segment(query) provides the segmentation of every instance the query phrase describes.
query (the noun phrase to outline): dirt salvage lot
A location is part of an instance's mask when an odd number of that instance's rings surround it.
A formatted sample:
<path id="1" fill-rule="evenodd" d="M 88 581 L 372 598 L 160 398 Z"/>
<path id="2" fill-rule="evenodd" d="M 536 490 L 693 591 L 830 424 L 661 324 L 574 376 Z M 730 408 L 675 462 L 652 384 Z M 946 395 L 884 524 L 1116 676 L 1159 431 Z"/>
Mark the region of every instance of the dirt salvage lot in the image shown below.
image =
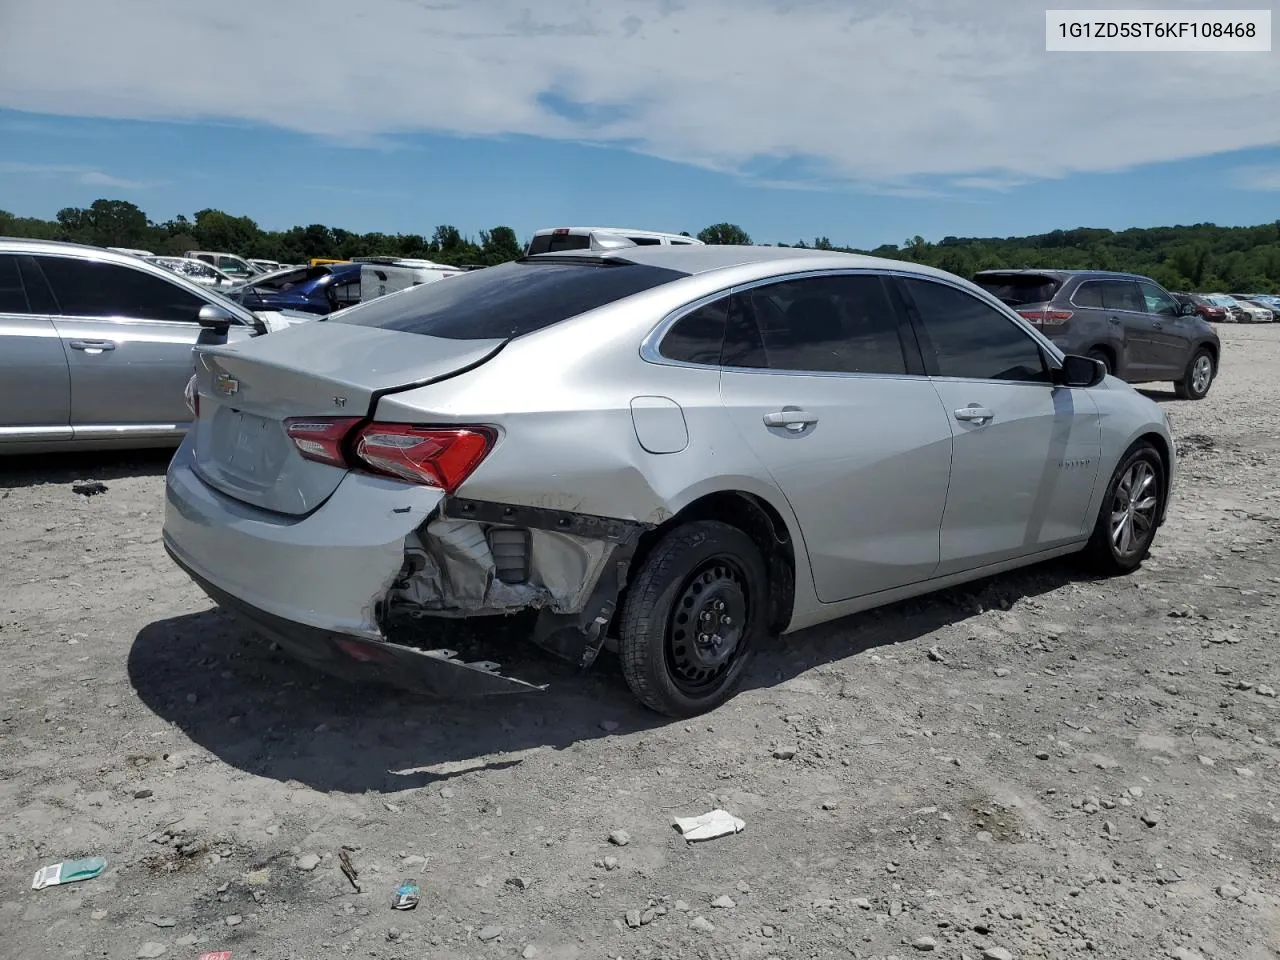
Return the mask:
<path id="1" fill-rule="evenodd" d="M 636 707 L 611 661 L 582 677 L 548 664 L 555 685 L 544 695 L 458 706 L 353 689 L 284 660 L 219 613 L 167 559 L 159 543 L 164 457 L 83 457 L 0 466 L 0 652 L 0 955 L 18 958 L 192 958 L 224 949 L 241 958 L 377 957 L 676 958 L 944 957 L 1277 958 L 1280 950 L 1280 451 L 1280 327 L 1224 327 L 1224 369 L 1208 400 L 1195 404 L 1152 392 L 1170 410 L 1183 455 L 1175 505 L 1148 564 L 1131 578 L 1084 581 L 1070 562 L 1053 564 L 800 633 L 759 659 L 743 694 L 698 722 L 669 723 Z M 745 833 L 690 847 L 670 822 L 720 806 L 747 821 Z M 100 878 L 37 892 L 28 889 L 38 866 L 93 854 L 109 861 Z M 422 905 L 406 913 L 389 908 L 400 880 L 419 879 Z M 77 478 L 105 480 L 108 491 L 88 499 L 71 491 Z M 339 868 L 344 844 L 364 892 L 358 894 Z"/>

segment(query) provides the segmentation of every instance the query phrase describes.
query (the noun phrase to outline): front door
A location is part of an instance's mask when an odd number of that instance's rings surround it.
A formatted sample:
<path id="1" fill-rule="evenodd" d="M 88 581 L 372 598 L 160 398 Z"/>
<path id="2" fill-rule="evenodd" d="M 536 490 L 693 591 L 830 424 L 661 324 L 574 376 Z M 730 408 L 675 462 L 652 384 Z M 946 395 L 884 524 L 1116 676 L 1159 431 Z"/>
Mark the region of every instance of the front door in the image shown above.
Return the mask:
<path id="1" fill-rule="evenodd" d="M 204 330 L 197 321 L 198 310 L 208 302 L 175 282 L 133 267 L 72 257 L 42 256 L 37 258 L 58 302 L 61 314 L 53 319 L 69 360 L 71 376 L 71 423 L 84 435 L 114 427 L 148 433 L 163 433 L 184 428 L 191 416 L 184 399 L 184 388 L 194 369 L 192 349 Z"/>
<path id="2" fill-rule="evenodd" d="M 948 497 L 941 526 L 939 577 L 1032 554 L 1083 538 L 1090 527 L 1088 510 L 1101 459 L 1100 416 L 1087 390 L 1053 386 L 1038 342 L 1014 320 L 966 290 L 932 279 L 914 278 L 902 280 L 928 367 L 954 437 Z"/>
<path id="3" fill-rule="evenodd" d="M 1125 346 L 1125 361 L 1120 371 L 1122 376 L 1136 382 L 1162 379 L 1163 374 L 1159 348 L 1156 342 L 1156 326 L 1154 316 L 1147 311 L 1140 287 L 1135 279 L 1099 280 L 1105 306 L 1112 322 L 1119 324 Z"/>
<path id="4" fill-rule="evenodd" d="M 1153 362 L 1164 379 L 1175 380 L 1182 378 L 1189 362 L 1192 337 L 1192 317 L 1181 315 L 1181 306 L 1176 300 L 1154 283 L 1146 281 L 1138 281 L 1152 325 Z"/>
<path id="5" fill-rule="evenodd" d="M 952 444 L 949 424 L 916 353 L 908 353 L 897 309 L 883 278 L 875 274 L 855 273 L 783 281 L 744 289 L 734 295 L 722 364 L 721 398 L 740 437 L 757 456 L 788 501 L 799 523 L 820 601 L 835 602 L 929 579 L 938 564 L 938 532 L 946 499 Z"/>

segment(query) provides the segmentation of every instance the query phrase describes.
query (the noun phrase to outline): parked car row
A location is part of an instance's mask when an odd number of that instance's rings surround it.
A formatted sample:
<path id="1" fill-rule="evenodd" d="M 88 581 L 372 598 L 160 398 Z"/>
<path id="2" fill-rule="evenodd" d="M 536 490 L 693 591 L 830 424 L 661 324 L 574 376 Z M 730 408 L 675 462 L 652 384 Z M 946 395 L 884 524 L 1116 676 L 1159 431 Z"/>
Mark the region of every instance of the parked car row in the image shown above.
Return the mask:
<path id="1" fill-rule="evenodd" d="M 423 623 L 529 612 L 530 642 L 583 668 L 612 650 L 638 700 L 664 714 L 689 717 L 723 703 L 740 684 L 752 654 L 777 634 L 1063 554 L 1083 551 L 1100 573 L 1126 573 L 1141 564 L 1163 519 L 1177 464 L 1163 410 L 1122 381 L 1174 380 L 1181 397 L 1203 398 L 1219 368 L 1219 337 L 1197 310 L 1143 276 L 1083 271 L 983 271 L 973 282 L 919 265 L 811 249 L 709 246 L 671 235 L 564 228 L 538 234 L 564 246 L 480 271 L 370 258 L 260 273 L 223 290 L 187 264 L 66 244 L 0 240 L 0 453 L 88 446 L 180 445 L 168 470 L 163 541 L 172 558 L 212 597 L 299 658 L 336 674 L 434 692 L 500 694 L 534 689 L 487 660 L 466 661 L 427 638 Z"/>
<path id="2" fill-rule="evenodd" d="M 1212 322 L 1236 322 L 1241 323 L 1274 322 L 1280 315 L 1280 298 L 1266 295 L 1232 295 L 1216 293 L 1204 294 L 1176 293 L 1176 297 L 1182 302 L 1188 302 L 1194 304 L 1198 314 Z"/>

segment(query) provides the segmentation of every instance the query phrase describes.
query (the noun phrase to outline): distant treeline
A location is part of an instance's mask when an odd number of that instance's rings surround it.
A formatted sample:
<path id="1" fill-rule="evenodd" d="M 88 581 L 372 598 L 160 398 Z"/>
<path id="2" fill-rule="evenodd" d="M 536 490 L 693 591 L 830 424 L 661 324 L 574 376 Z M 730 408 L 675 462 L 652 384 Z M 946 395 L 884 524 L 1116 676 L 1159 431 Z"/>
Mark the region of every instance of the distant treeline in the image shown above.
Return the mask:
<path id="1" fill-rule="evenodd" d="M 865 253 L 927 264 L 967 277 L 979 270 L 994 268 L 1083 268 L 1128 271 L 1150 276 L 1170 289 L 1254 293 L 1280 293 L 1280 222 L 1248 227 L 1220 227 L 1210 224 L 1119 230 L 1082 228 L 1026 237 L 998 238 L 947 237 L 934 244 L 917 236 L 900 245 L 885 245 L 869 251 L 833 244 L 828 237 L 782 245 Z M 318 224 L 277 231 L 263 230 L 251 219 L 209 209 L 156 224 L 140 208 L 128 201 L 99 199 L 87 208 L 64 207 L 53 220 L 18 217 L 0 209 L 0 235 L 73 241 L 97 245 L 148 249 L 159 254 L 179 254 L 192 249 L 233 252 L 241 255 L 298 264 L 312 258 L 348 258 L 354 256 L 391 256 L 425 258 L 452 264 L 496 264 L 520 257 L 523 245 L 509 226 L 496 226 L 471 238 L 452 225 L 438 225 L 431 235 L 358 233 Z M 753 243 L 751 237 L 738 224 L 722 223 L 706 227 L 696 235 L 707 243 Z"/>

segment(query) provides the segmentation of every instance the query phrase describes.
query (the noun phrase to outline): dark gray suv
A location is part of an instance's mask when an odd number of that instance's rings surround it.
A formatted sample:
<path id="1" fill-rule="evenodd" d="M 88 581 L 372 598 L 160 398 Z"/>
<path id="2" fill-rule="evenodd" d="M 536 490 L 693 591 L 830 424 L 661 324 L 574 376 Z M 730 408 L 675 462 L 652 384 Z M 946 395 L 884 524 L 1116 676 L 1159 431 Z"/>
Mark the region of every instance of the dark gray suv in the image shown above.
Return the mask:
<path id="1" fill-rule="evenodd" d="M 1220 340 L 1214 328 L 1197 314 L 1193 304 L 1182 304 L 1155 282 L 1143 276 L 1101 271 L 1039 270 L 985 270 L 974 276 L 974 282 L 1016 310 L 1067 353 L 1088 356 L 1103 362 L 1109 372 L 1131 383 L 1173 381 L 1179 397 L 1202 400 L 1216 375 L 1220 356 Z"/>

